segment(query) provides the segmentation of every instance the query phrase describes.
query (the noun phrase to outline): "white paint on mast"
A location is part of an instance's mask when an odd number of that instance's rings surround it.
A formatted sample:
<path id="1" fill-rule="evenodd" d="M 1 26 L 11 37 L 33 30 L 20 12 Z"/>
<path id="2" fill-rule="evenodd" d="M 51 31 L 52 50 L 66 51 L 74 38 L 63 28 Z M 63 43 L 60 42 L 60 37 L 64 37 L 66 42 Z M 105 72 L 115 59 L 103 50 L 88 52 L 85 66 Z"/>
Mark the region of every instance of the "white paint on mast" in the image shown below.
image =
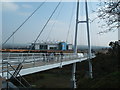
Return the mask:
<path id="1" fill-rule="evenodd" d="M 92 71 L 92 64 L 90 58 L 91 60 L 91 50 L 90 37 L 89 24 L 88 11 L 88 9 L 87 0 L 85 0 L 85 4 L 86 12 L 86 19 L 87 27 L 87 31 L 88 43 L 88 56 L 89 68 L 89 74 L 90 78 L 93 78 Z"/>
<path id="2" fill-rule="evenodd" d="M 79 0 L 77 0 L 77 5 L 76 18 L 76 24 L 75 31 L 75 35 L 74 48 L 74 53 L 77 54 L 77 37 L 78 27 L 78 23 L 79 9 Z M 76 88 L 76 80 L 75 76 L 76 70 L 76 63 L 73 63 L 72 72 L 72 88 Z"/>

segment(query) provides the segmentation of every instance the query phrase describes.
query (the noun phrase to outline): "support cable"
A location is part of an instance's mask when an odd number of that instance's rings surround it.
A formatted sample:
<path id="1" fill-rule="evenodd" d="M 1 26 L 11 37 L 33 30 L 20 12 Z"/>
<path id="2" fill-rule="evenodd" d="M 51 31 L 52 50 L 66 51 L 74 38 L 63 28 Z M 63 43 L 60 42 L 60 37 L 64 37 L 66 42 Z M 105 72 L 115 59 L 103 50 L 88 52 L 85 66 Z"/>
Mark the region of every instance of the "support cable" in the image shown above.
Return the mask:
<path id="1" fill-rule="evenodd" d="M 61 2 L 62 1 L 60 1 L 50 16 L 47 21 L 38 35 L 34 42 L 31 46 L 28 52 L 28 54 L 29 54 L 34 45 L 37 41 L 38 39 L 41 35 L 47 25 L 51 19 L 55 12 L 59 6 Z M 25 60 L 25 59 L 21 62 L 23 63 Z"/>
<path id="2" fill-rule="evenodd" d="M 74 10 L 74 4 L 73 2 L 73 6 L 71 14 L 70 21 L 67 34 L 66 41 L 67 43 L 68 41 L 68 37 L 69 35 L 72 22 L 73 16 L 74 12 L 73 14 Z"/>
<path id="3" fill-rule="evenodd" d="M 43 7 L 43 5 L 46 1 L 46 0 L 40 4 L 30 15 L 26 20 L 25 18 L 25 21 L 12 33 L 6 40 L 2 45 L 4 46 L 11 37 L 24 25 L 34 14 L 37 10 L 41 8 L 42 5 Z"/>
<path id="4" fill-rule="evenodd" d="M 61 2 L 61 0 L 56 7 L 47 21 L 43 27 L 39 34 L 35 40 L 33 44 L 35 44 L 42 33 L 49 22 L 57 9 L 59 6 Z M 33 47 L 33 46 L 32 45 L 32 47 Z M 31 49 L 32 49 L 32 48 L 31 47 Z"/>
<path id="5" fill-rule="evenodd" d="M 54 25 L 55 27 L 56 21 L 54 21 L 53 25 L 52 26 L 48 35 L 45 41 L 47 41 L 50 36 L 50 35 L 53 30 Z M 58 19 L 59 16 L 63 7 L 63 4 L 59 11 L 57 17 L 55 18 L 56 19 L 54 20 Z"/>
<path id="6" fill-rule="evenodd" d="M 77 38 L 78 26 L 78 22 L 79 10 L 79 0 L 77 0 L 77 5 L 76 18 L 76 24 L 75 31 L 75 35 L 74 48 L 74 53 L 77 54 Z"/>

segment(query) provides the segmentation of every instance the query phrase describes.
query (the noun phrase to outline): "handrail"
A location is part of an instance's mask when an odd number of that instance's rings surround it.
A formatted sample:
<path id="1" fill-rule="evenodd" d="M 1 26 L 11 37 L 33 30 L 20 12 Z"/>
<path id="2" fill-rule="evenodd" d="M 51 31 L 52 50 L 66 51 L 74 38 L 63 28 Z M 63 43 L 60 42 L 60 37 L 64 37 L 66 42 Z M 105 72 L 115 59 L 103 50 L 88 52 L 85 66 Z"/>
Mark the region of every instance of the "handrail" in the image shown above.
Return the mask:
<path id="1" fill-rule="evenodd" d="M 6 59 L 12 59 L 13 62 L 15 59 L 18 59 L 19 62 L 19 58 L 20 60 L 25 59 L 28 60 L 28 59 L 33 59 L 34 58 L 34 60 L 38 58 L 38 59 L 41 58 L 41 59 L 44 58 L 44 56 L 48 58 L 50 57 L 55 56 L 56 58 L 57 56 L 61 57 L 61 54 L 60 53 L 55 53 L 55 54 L 51 55 L 50 54 L 46 54 L 46 53 L 38 53 L 36 54 L 36 53 L 30 53 L 30 54 L 24 53 L 24 54 L 22 54 L 20 52 L 21 56 L 19 55 L 19 57 L 18 57 L 18 55 L 17 55 L 18 53 L 16 54 L 16 53 L 11 53 L 11 56 L 8 56 Z M 63 56 L 66 56 L 66 57 L 71 55 L 72 56 L 76 55 L 72 53 L 64 53 Z M 24 55 L 26 55 L 24 56 Z M 43 56 L 43 55 L 45 55 Z M 4 59 L 4 58 L 3 58 Z"/>
<path id="2" fill-rule="evenodd" d="M 88 57 L 87 53 L 82 54 L 82 53 L 75 54 L 73 53 L 63 53 L 63 55 L 62 55 L 59 53 L 55 53 L 55 56 L 54 53 L 52 57 L 52 55 L 47 55 L 47 53 L 36 53 L 38 54 L 34 53 L 29 53 L 31 54 L 26 53 L 4 53 L 4 58 L 5 58 L 2 63 L 3 64 L 6 62 L 10 63 L 11 65 L 16 67 L 18 64 L 22 63 L 22 64 L 24 69 L 29 68 L 41 66 L 55 63 L 60 63 L 64 62 L 65 61 L 69 61 L 83 58 Z M 91 58 L 96 55 L 92 54 L 91 53 Z M 22 59 L 26 59 L 24 63 L 21 62 L 24 60 Z M 6 73 L 7 72 L 3 72 L 3 73 L 3 77 L 5 75 L 4 73 Z M 11 57 L 8 57 L 8 60 L 6 57 L 9 55 Z M 19 54 L 19 57 L 17 57 L 18 55 Z M 6 68 L 6 67 L 7 66 L 3 67 Z M 14 56 L 14 60 L 13 58 Z M 63 64 L 59 64 L 61 65 Z"/>

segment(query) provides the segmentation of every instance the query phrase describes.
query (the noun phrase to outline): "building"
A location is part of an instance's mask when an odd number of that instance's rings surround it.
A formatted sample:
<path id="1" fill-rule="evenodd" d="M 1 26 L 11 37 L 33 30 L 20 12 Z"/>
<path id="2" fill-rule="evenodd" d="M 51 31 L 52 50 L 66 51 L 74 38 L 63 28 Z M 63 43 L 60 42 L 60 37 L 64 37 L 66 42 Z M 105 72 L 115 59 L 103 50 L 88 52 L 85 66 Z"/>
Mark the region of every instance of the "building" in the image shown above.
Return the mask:
<path id="1" fill-rule="evenodd" d="M 44 42 L 46 43 L 32 43 L 33 50 L 64 50 L 62 51 L 67 50 L 72 50 L 72 46 L 73 48 L 72 44 L 68 44 L 65 42 L 54 43 L 50 43 Z"/>
<path id="2" fill-rule="evenodd" d="M 72 50 L 73 49 L 73 45 L 72 44 L 68 44 L 67 46 L 67 50 Z"/>
<path id="3" fill-rule="evenodd" d="M 61 42 L 58 44 L 59 50 L 67 50 L 67 43 L 64 42 Z"/>

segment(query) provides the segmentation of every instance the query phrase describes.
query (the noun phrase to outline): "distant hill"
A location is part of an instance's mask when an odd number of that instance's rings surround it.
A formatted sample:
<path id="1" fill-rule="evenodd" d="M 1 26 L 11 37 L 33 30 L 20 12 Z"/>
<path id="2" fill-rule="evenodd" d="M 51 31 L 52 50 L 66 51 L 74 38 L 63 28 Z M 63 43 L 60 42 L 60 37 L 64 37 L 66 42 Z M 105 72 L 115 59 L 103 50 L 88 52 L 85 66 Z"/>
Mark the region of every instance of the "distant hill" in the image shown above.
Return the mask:
<path id="1" fill-rule="evenodd" d="M 11 44 L 8 44 L 3 47 L 4 48 L 8 49 L 11 48 L 17 48 L 15 49 L 20 48 L 26 48 L 30 46 L 26 44 L 13 44 L 15 45 Z M 98 49 L 96 50 L 104 48 L 110 48 L 106 46 L 92 46 L 90 47 L 95 50 Z M 89 49 L 88 48 L 88 46 L 86 45 L 78 45 L 78 49 L 81 50 Z"/>
<path id="2" fill-rule="evenodd" d="M 91 46 L 91 49 L 99 49 L 106 48 L 110 48 L 106 46 Z M 82 50 L 87 49 L 88 49 L 88 46 L 86 45 L 78 45 L 78 49 Z"/>

